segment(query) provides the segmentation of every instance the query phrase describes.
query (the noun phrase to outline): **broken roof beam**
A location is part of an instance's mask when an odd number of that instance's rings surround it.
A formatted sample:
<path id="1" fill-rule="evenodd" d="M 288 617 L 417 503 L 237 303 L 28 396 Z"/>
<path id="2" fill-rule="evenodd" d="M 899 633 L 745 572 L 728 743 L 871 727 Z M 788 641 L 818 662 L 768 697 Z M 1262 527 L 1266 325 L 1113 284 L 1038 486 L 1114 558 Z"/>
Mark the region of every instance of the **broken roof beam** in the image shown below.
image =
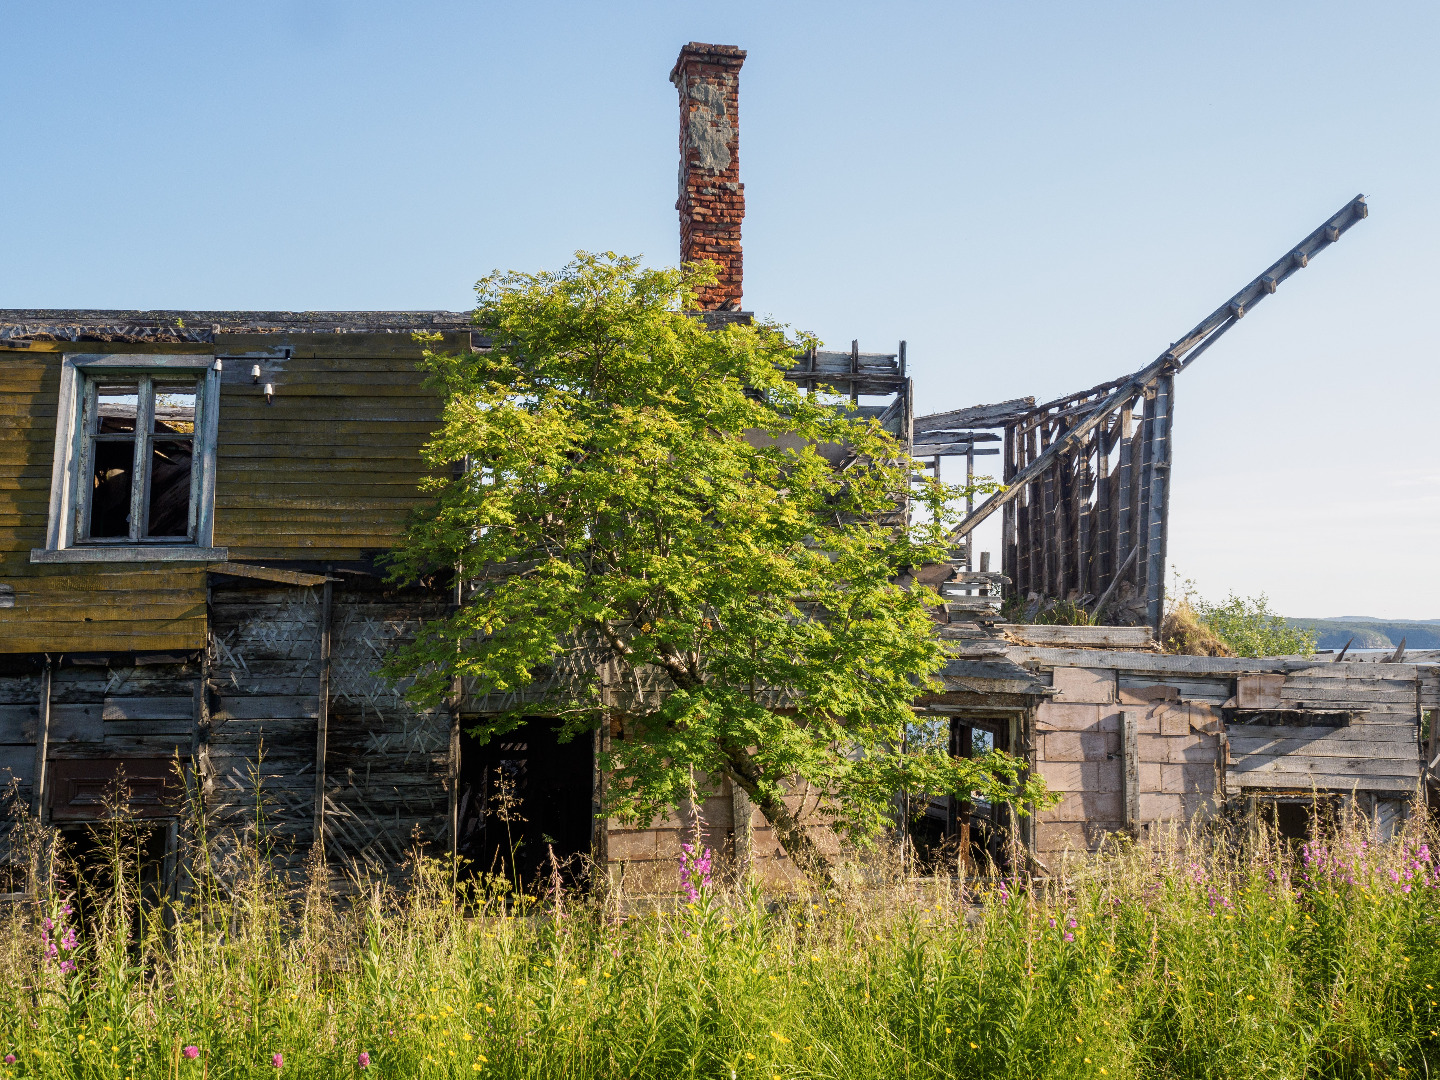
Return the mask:
<path id="1" fill-rule="evenodd" d="M 1023 417 L 1034 409 L 1036 400 L 1032 395 L 998 403 L 974 406 L 956 410 L 917 417 L 914 422 L 914 431 L 917 437 L 923 433 L 950 429 L 999 427 Z"/>
<path id="2" fill-rule="evenodd" d="M 1160 375 L 1185 369 L 1246 313 L 1249 308 L 1274 291 L 1288 276 L 1308 265 L 1309 258 L 1336 242 L 1350 227 L 1369 215 L 1363 195 L 1358 195 L 1276 262 L 1147 366 L 1118 384 L 1108 397 L 1099 400 L 1076 425 L 1067 430 L 1025 468 L 1008 480 L 1006 489 L 991 496 L 950 533 L 953 540 L 966 536 L 993 512 L 1013 500 L 1027 484 L 1043 474 L 1059 456 L 1076 446 L 1103 420 L 1142 393 Z"/>

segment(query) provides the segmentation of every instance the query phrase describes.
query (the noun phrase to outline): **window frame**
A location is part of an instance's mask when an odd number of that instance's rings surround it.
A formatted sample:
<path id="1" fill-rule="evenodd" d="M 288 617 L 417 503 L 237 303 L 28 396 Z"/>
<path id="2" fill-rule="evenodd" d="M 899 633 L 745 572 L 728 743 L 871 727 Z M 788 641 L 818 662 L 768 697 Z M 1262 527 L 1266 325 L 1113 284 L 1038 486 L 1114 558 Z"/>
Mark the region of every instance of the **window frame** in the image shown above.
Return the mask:
<path id="1" fill-rule="evenodd" d="M 226 561 L 227 551 L 212 547 L 215 481 L 215 459 L 220 387 L 220 359 L 211 354 L 68 353 L 63 355 L 57 412 L 56 437 L 46 547 L 31 550 L 31 562 L 101 562 Z M 175 382 L 196 379 L 197 399 L 192 449 L 190 537 L 87 537 L 91 502 L 86 473 L 94 442 L 87 437 L 85 426 L 94 411 L 95 388 L 101 380 L 121 377 L 135 378 L 139 387 L 145 378 Z M 138 430 L 150 427 L 151 397 L 141 391 L 136 426 L 136 445 L 148 448 L 156 433 Z M 148 489 L 150 467 L 147 455 L 144 460 L 146 481 L 140 487 Z M 149 501 L 147 490 L 141 492 L 142 507 Z"/>

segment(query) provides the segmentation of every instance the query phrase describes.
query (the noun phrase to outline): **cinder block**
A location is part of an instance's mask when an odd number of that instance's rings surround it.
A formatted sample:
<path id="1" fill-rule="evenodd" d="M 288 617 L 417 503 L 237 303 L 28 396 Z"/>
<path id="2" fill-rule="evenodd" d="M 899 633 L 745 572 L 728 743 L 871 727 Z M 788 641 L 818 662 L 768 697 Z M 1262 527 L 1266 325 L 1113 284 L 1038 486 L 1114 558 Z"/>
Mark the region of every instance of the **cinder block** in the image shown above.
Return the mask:
<path id="1" fill-rule="evenodd" d="M 1190 732 L 1190 714 L 1188 708 L 1181 706 L 1160 706 L 1155 709 L 1159 723 L 1160 734 L 1167 736 L 1188 736 Z"/>
<path id="2" fill-rule="evenodd" d="M 1076 792 L 1085 790 L 1087 786 L 1084 781 L 1082 771 L 1086 766 L 1077 762 L 1046 761 L 1040 762 L 1038 771 L 1050 790 L 1060 792 Z"/>
<path id="3" fill-rule="evenodd" d="M 1159 763 L 1149 763 L 1141 762 L 1139 766 L 1139 791 L 1161 791 L 1163 782 L 1162 770 L 1164 766 Z"/>
<path id="4" fill-rule="evenodd" d="M 1177 687 L 1166 685 L 1153 685 L 1140 687 L 1121 687 L 1118 692 L 1119 701 L 1123 704 L 1130 705 L 1149 706 L 1156 703 L 1179 702 L 1179 692 Z"/>
<path id="5" fill-rule="evenodd" d="M 608 852 L 610 861 L 620 861 L 653 860 L 658 858 L 657 835 L 654 830 L 611 830 L 608 837 Z"/>
<path id="6" fill-rule="evenodd" d="M 1085 852 L 1092 850 L 1085 824 L 1081 822 L 1039 822 L 1037 826 L 1036 836 L 1038 849 L 1042 855 L 1061 853 L 1066 851 Z"/>
<path id="7" fill-rule="evenodd" d="M 1189 708 L 1191 728 L 1193 732 L 1213 736 L 1218 734 L 1221 728 L 1221 714 L 1218 708 L 1202 704 L 1189 704 Z"/>
<path id="8" fill-rule="evenodd" d="M 1184 764 L 1167 764 L 1160 767 L 1163 772 L 1162 791 L 1168 794 L 1183 794 L 1189 792 L 1200 792 L 1207 793 L 1213 791 L 1215 780 L 1214 764 L 1192 763 Z"/>
<path id="9" fill-rule="evenodd" d="M 1096 669 L 1069 667 L 1056 667 L 1053 672 L 1053 687 L 1058 691 L 1057 700 L 1068 703 L 1075 702 L 1107 704 L 1115 702 L 1115 671 L 1108 669 Z"/>
<path id="10" fill-rule="evenodd" d="M 1182 795 L 1187 821 L 1197 817 L 1204 818 L 1209 817 L 1216 813 L 1218 808 L 1212 791 L 1191 791 Z"/>
<path id="11" fill-rule="evenodd" d="M 1110 755 L 1118 752 L 1119 739 L 1117 734 L 1094 732 L 1049 732 L 1044 735 L 1043 761 L 1104 761 Z"/>
<path id="12" fill-rule="evenodd" d="M 1081 731 L 1100 730 L 1102 711 L 1101 705 L 1045 702 L 1037 710 L 1037 723 L 1042 727 L 1065 731 Z"/>
<path id="13" fill-rule="evenodd" d="M 1139 813 L 1141 821 L 1154 821 L 1185 820 L 1184 800 L 1179 794 L 1142 793 L 1139 797 Z"/>
<path id="14" fill-rule="evenodd" d="M 1088 822 L 1100 820 L 1123 821 L 1123 810 L 1121 797 L 1118 792 L 1085 792 L 1067 794 L 1060 804 L 1046 812 L 1047 820 Z"/>
<path id="15" fill-rule="evenodd" d="M 1172 738 L 1168 740 L 1167 759 L 1168 763 L 1204 763 L 1213 766 L 1218 752 L 1218 739 L 1214 737 L 1190 735 L 1183 738 Z"/>
<path id="16" fill-rule="evenodd" d="M 1138 738 L 1138 758 L 1141 763 L 1162 764 L 1171 760 L 1170 755 L 1171 745 L 1174 739 L 1166 736 L 1149 734 L 1140 734 Z"/>
<path id="17" fill-rule="evenodd" d="M 1084 790 L 1102 792 L 1120 792 L 1122 785 L 1122 762 L 1118 759 L 1112 760 L 1082 763 L 1080 767 Z"/>
<path id="18" fill-rule="evenodd" d="M 1132 713 L 1136 716 L 1138 733 L 1143 735 L 1148 734 L 1159 734 L 1160 730 L 1157 709 L 1144 706 L 1137 706 L 1124 710 L 1128 713 Z"/>

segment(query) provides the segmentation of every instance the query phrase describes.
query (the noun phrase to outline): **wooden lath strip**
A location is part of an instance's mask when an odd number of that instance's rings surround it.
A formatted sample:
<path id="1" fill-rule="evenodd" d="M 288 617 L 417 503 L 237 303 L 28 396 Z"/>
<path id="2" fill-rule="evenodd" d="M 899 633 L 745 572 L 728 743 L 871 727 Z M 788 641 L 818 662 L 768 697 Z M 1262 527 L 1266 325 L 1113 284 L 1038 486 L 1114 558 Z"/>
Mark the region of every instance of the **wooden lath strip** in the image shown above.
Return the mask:
<path id="1" fill-rule="evenodd" d="M 325 575 L 320 575 L 227 561 L 207 564 L 205 568 L 209 572 L 221 573 L 233 576 L 303 586 L 314 586 L 323 584 L 327 579 Z"/>

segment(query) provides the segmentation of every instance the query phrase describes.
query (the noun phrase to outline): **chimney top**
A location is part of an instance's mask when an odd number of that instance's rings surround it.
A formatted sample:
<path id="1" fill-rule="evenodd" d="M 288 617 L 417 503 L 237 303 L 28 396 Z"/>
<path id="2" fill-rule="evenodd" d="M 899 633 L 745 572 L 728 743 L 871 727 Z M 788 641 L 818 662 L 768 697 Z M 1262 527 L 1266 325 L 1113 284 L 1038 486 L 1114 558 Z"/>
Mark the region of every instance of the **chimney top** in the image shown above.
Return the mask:
<path id="1" fill-rule="evenodd" d="M 703 289 L 698 298 L 703 311 L 738 311 L 742 294 L 743 267 L 741 229 L 744 213 L 744 185 L 739 182 L 738 147 L 738 73 L 747 53 L 736 46 L 692 42 L 683 47 L 669 77 L 680 95 L 679 188 L 676 206 L 680 220 L 682 263 L 708 261 L 717 264 L 719 275 L 715 285 Z"/>

